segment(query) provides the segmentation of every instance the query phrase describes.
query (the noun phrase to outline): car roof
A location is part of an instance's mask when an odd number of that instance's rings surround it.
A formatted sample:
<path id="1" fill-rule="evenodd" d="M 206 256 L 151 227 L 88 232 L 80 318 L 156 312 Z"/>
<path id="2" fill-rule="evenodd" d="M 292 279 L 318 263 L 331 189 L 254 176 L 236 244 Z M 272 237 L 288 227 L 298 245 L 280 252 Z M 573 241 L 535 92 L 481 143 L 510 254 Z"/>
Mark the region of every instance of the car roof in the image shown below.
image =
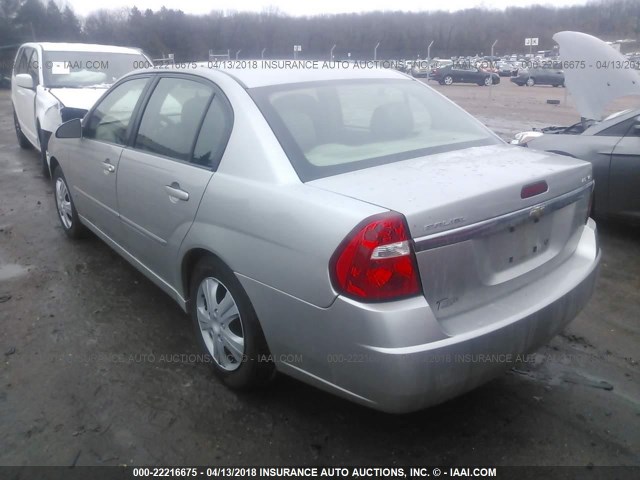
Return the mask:
<path id="1" fill-rule="evenodd" d="M 92 44 L 82 43 L 63 43 L 41 42 L 24 43 L 22 46 L 34 47 L 39 46 L 45 51 L 59 51 L 82 52 L 109 53 L 140 54 L 140 49 L 135 48 L 109 45 Z"/>
<path id="2" fill-rule="evenodd" d="M 371 68 L 369 64 L 358 67 L 356 62 L 345 63 L 335 62 L 339 67 L 331 68 L 332 62 L 326 61 L 308 61 L 308 63 L 290 63 L 288 68 L 281 68 L 286 64 L 281 60 L 270 63 L 257 60 L 256 68 L 230 68 L 235 65 L 236 61 L 225 61 L 218 64 L 203 62 L 197 63 L 197 68 L 173 68 L 164 71 L 161 67 L 157 70 L 153 69 L 146 70 L 153 72 L 162 73 L 166 72 L 196 74 L 215 80 L 215 72 L 223 72 L 232 77 L 245 88 L 253 88 L 298 83 L 338 80 L 367 79 L 396 79 L 415 80 L 411 77 L 394 69 L 378 68 Z M 252 61 L 237 61 L 238 65 L 249 65 Z M 298 68 L 291 65 L 306 65 L 310 68 Z M 272 64 L 273 68 L 265 67 Z M 288 62 L 296 62 L 292 60 Z"/>
<path id="3" fill-rule="evenodd" d="M 235 78 L 248 88 L 296 83 L 335 80 L 364 79 L 406 79 L 407 76 L 395 70 L 378 68 L 376 69 L 359 69 L 349 68 L 342 70 L 335 70 L 327 68 L 307 69 L 284 69 L 221 69 Z"/>

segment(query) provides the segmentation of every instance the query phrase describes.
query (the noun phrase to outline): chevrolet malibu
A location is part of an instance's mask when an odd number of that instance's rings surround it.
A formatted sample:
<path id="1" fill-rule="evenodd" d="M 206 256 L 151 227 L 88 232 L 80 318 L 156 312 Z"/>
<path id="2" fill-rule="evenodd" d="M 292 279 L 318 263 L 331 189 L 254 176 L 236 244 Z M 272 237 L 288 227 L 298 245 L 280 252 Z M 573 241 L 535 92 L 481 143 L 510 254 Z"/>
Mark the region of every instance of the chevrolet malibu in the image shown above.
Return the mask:
<path id="1" fill-rule="evenodd" d="M 190 316 L 201 348 L 221 381 L 230 387 L 243 389 L 265 384 L 278 371 L 372 408 L 397 413 L 422 409 L 473 389 L 504 371 L 511 355 L 534 351 L 559 332 L 583 308 L 592 293 L 600 256 L 595 224 L 589 217 L 592 189 L 591 164 L 571 158 L 508 145 L 463 110 L 421 82 L 394 70 L 201 70 L 135 72 L 117 81 L 82 120 L 74 119 L 59 127 L 49 147 L 55 199 L 61 225 L 68 236 L 76 239 L 90 229 L 174 299 Z"/>

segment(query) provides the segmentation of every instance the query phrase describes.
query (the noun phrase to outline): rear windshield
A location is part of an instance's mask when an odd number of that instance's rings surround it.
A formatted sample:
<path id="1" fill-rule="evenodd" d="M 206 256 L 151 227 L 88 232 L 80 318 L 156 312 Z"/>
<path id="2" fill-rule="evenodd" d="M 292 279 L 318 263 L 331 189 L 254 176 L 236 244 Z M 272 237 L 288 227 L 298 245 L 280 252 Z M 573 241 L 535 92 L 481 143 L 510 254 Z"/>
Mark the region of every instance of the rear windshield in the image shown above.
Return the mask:
<path id="1" fill-rule="evenodd" d="M 500 143 L 499 139 L 471 116 L 420 82 L 409 80 L 364 80 L 330 81 L 272 86 L 250 89 L 249 92 L 266 118 L 302 181 L 306 181 L 421 156 L 472 147 Z"/>

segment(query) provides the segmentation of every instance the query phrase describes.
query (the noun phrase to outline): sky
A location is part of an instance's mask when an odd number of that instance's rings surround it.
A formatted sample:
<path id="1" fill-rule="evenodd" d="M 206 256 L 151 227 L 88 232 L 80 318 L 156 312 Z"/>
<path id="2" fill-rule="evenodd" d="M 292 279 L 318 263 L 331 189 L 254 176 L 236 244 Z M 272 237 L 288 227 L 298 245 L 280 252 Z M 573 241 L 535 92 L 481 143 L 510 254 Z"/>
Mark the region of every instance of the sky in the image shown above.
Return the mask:
<path id="1" fill-rule="evenodd" d="M 201 14 L 208 13 L 213 10 L 221 10 L 252 11 L 259 12 L 269 7 L 277 7 L 281 12 L 295 16 L 321 14 L 357 12 L 380 10 L 422 11 L 429 10 L 447 10 L 451 11 L 481 6 L 488 8 L 503 9 L 514 4 L 513 0 L 448 0 L 444 1 L 422 0 L 323 0 L 319 1 L 305 0 L 218 0 L 214 1 L 200 0 L 110 0 L 104 4 L 100 2 L 88 2 L 84 0 L 62 0 L 61 4 L 69 4 L 77 14 L 85 16 L 93 11 L 104 8 L 115 9 L 136 6 L 141 10 L 149 8 L 153 10 L 159 10 L 163 5 L 168 8 L 179 9 L 186 13 Z M 517 6 L 527 6 L 533 4 L 551 5 L 558 7 L 580 4 L 585 4 L 588 0 L 518 0 Z"/>

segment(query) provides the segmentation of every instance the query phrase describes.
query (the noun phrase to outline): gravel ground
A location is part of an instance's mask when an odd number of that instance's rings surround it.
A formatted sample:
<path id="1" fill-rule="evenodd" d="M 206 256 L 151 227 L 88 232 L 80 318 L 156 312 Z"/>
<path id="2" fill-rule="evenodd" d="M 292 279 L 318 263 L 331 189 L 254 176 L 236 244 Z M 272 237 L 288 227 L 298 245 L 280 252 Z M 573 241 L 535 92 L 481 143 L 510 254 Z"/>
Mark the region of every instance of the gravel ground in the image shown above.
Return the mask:
<path id="1" fill-rule="evenodd" d="M 239 464 L 365 464 L 606 465 L 640 465 L 640 374 L 637 362 L 640 342 L 640 229 L 623 225 L 599 222 L 603 253 L 601 273 L 593 299 L 577 319 L 529 362 L 461 398 L 415 414 L 400 416 L 385 415 L 347 402 L 282 376 L 269 389 L 242 395 L 224 388 L 213 376 L 207 365 L 190 362 L 183 356 L 197 353 L 188 319 L 170 299 L 95 237 L 76 244 L 65 238 L 56 217 L 51 184 L 41 176 L 37 153 L 18 148 L 13 129 L 9 91 L 0 89 L 0 366 L 0 465 Z M 456 86 L 438 88 L 505 137 L 531 126 L 577 121 L 578 115 L 564 99 L 564 90 L 547 87 L 519 88 L 504 82 L 494 87 Z M 546 105 L 546 98 L 561 99 L 560 106 Z"/>

